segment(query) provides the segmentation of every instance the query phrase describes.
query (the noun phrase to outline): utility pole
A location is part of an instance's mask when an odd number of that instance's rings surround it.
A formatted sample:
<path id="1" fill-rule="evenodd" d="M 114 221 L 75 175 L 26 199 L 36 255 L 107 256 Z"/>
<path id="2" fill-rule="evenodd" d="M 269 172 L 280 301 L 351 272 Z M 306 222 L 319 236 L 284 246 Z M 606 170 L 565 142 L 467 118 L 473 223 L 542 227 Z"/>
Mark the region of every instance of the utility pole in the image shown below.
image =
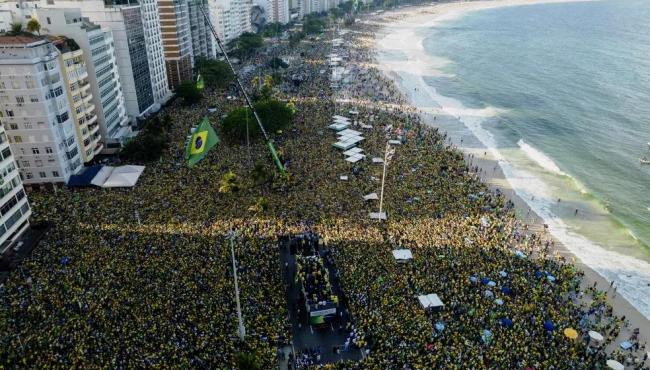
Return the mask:
<path id="1" fill-rule="evenodd" d="M 383 203 L 385 184 L 386 172 L 388 164 L 392 157 L 394 153 L 394 149 L 391 148 L 389 143 L 387 143 L 386 146 L 384 159 L 383 166 L 383 171 L 381 185 L 380 197 L 379 212 L 377 213 L 370 213 L 370 218 L 374 219 L 383 220 L 387 219 L 386 213 L 382 212 L 383 208 Z"/>
<path id="2" fill-rule="evenodd" d="M 244 342 L 245 338 L 245 329 L 241 309 L 238 283 L 236 261 L 234 251 L 234 240 L 238 234 L 234 231 L 230 233 L 229 241 L 230 239 L 230 245 L 232 262 L 235 292 L 236 305 L 238 320 L 238 334 L 240 341 Z"/>

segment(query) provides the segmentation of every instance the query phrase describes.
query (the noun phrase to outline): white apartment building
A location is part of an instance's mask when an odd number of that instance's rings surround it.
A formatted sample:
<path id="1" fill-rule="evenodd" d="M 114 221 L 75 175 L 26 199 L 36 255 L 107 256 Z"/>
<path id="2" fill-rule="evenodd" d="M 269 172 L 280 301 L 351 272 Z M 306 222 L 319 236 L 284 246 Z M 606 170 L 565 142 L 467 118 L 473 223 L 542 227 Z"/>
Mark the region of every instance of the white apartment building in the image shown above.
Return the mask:
<path id="1" fill-rule="evenodd" d="M 88 20 L 112 31 L 114 46 L 125 103 L 128 114 L 133 121 L 136 117 L 143 117 L 156 110 L 171 97 L 166 74 L 157 3 L 155 0 L 144 0 L 140 2 L 132 0 L 39 0 L 37 1 L 13 1 L 0 4 L 0 9 L 14 10 L 14 16 L 25 21 L 36 14 L 36 10 L 47 8 L 79 9 Z M 42 27 L 47 26 L 42 21 Z"/>
<path id="2" fill-rule="evenodd" d="M 0 123 L 0 253 L 2 253 L 10 243 L 19 237 L 29 227 L 29 219 L 31 212 L 23 186 L 10 147 L 4 127 Z"/>
<path id="3" fill-rule="evenodd" d="M 226 44 L 240 36 L 243 33 L 252 31 L 251 22 L 251 16 L 252 0 L 208 0 L 208 7 L 210 11 L 211 21 L 215 28 L 218 35 L 222 40 Z"/>
<path id="4" fill-rule="evenodd" d="M 329 11 L 329 10 L 337 7 L 341 2 L 338 0 L 299 0 L 300 4 L 300 17 L 314 13 L 320 13 Z"/>
<path id="5" fill-rule="evenodd" d="M 216 57 L 216 52 L 217 46 L 211 31 L 202 11 L 201 8 L 208 12 L 208 0 L 191 0 L 188 2 L 189 18 L 193 53 L 195 58 L 199 56 L 211 59 Z"/>
<path id="6" fill-rule="evenodd" d="M 41 33 L 48 33 L 54 35 L 62 35 L 73 39 L 83 51 L 82 57 L 88 72 L 88 81 L 101 136 L 101 142 L 105 147 L 117 146 L 131 134 L 128 117 L 121 85 L 113 41 L 112 32 L 91 22 L 86 18 L 82 18 L 81 12 L 77 9 L 51 9 L 38 9 L 36 13 L 42 26 Z"/>
<path id="7" fill-rule="evenodd" d="M 82 168 L 82 162 L 64 79 L 62 75 L 64 70 L 59 60 L 60 52 L 53 44 L 42 38 L 30 36 L 0 36 L 0 119 L 4 126 L 24 184 L 53 183 L 66 183 L 71 175 L 78 173 Z"/>

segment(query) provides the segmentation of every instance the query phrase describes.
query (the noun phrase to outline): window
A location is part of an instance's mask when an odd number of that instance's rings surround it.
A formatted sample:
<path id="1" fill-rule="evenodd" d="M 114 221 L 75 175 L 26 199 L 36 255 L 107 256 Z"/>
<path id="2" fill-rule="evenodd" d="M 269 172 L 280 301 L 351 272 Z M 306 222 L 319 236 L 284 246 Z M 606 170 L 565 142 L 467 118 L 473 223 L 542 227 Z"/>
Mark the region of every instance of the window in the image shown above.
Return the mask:
<path id="1" fill-rule="evenodd" d="M 27 122 L 24 125 L 26 130 L 27 129 L 32 129 L 33 127 L 33 126 L 31 122 Z"/>
<path id="2" fill-rule="evenodd" d="M 52 154 L 53 152 L 52 148 L 50 147 L 45 147 L 45 152 L 49 154 Z"/>
<path id="3" fill-rule="evenodd" d="M 30 97 L 30 101 L 33 103 L 40 101 L 39 100 L 37 96 L 31 95 Z"/>
<path id="4" fill-rule="evenodd" d="M 18 125 L 15 123 L 10 123 L 10 129 L 12 130 L 16 130 L 18 129 Z"/>
<path id="5" fill-rule="evenodd" d="M 68 120 L 69 117 L 68 112 L 64 112 L 63 114 L 59 115 L 57 115 L 57 119 L 58 123 L 62 123 Z"/>
<path id="6" fill-rule="evenodd" d="M 58 172 L 59 171 L 52 171 L 52 176 L 54 177 L 58 177 L 60 176 Z"/>
<path id="7" fill-rule="evenodd" d="M 33 174 L 30 172 L 28 172 L 25 174 L 27 179 L 31 179 L 33 178 Z"/>
<path id="8" fill-rule="evenodd" d="M 14 113 L 13 110 L 11 110 L 7 109 L 6 112 L 7 116 L 10 117 L 14 117 Z"/>
<path id="9" fill-rule="evenodd" d="M 9 147 L 3 149 L 1 153 L 2 157 L 3 160 L 11 156 L 11 152 Z"/>
<path id="10" fill-rule="evenodd" d="M 36 167 L 43 167 L 43 161 L 38 159 L 34 161 L 36 162 L 35 163 Z"/>
<path id="11" fill-rule="evenodd" d="M 46 178 L 47 176 L 45 172 L 39 172 L 40 179 L 41 178 Z"/>
<path id="12" fill-rule="evenodd" d="M 22 96 L 16 96 L 16 102 L 20 104 L 24 103 L 25 101 L 24 102 L 24 97 Z"/>
<path id="13" fill-rule="evenodd" d="M 19 134 L 18 136 L 14 136 L 14 139 L 15 143 L 22 143 L 22 138 Z"/>
<path id="14" fill-rule="evenodd" d="M 30 162 L 26 160 L 23 160 L 22 163 L 22 167 L 30 167 Z"/>
<path id="15" fill-rule="evenodd" d="M 51 24 L 51 20 L 50 17 L 46 17 L 47 24 Z"/>
<path id="16" fill-rule="evenodd" d="M 39 148 L 35 147 L 32 148 L 32 153 L 35 154 L 40 154 L 40 152 Z"/>

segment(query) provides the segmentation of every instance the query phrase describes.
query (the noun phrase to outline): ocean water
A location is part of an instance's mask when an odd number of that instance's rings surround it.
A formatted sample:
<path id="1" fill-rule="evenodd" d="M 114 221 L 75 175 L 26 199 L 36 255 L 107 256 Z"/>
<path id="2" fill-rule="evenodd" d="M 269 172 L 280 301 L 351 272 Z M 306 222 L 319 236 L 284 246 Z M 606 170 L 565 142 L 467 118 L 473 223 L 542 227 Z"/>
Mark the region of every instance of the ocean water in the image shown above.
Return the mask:
<path id="1" fill-rule="evenodd" d="M 641 165 L 639 158 L 650 155 L 650 14 L 650 4 L 645 0 L 606 1 L 542 4 L 479 10 L 424 27 L 420 25 L 392 30 L 380 42 L 379 60 L 400 77 L 401 85 L 416 105 L 437 115 L 436 124 L 446 130 L 457 145 L 474 152 L 489 152 L 498 160 L 512 187 L 550 227 L 552 233 L 584 262 L 610 281 L 614 280 L 622 294 L 650 319 L 650 165 Z"/>

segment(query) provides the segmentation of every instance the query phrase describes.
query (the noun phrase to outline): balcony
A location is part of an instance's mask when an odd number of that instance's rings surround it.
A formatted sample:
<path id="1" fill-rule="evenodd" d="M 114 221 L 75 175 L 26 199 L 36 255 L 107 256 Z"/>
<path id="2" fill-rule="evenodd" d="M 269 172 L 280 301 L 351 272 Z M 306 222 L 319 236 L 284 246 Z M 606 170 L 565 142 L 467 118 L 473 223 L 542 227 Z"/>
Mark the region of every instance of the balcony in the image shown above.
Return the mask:
<path id="1" fill-rule="evenodd" d="M 104 147 L 103 143 L 99 142 L 98 142 L 93 152 L 94 152 L 95 155 L 99 154 L 103 149 Z"/>
<path id="2" fill-rule="evenodd" d="M 92 135 L 98 132 L 99 128 L 99 126 L 98 124 L 88 125 L 90 131 L 89 132 L 90 135 Z"/>
<path id="3" fill-rule="evenodd" d="M 90 89 L 90 83 L 86 82 L 84 83 L 80 83 L 79 86 L 82 93 L 84 93 Z"/>
<path id="4" fill-rule="evenodd" d="M 87 114 L 87 116 L 96 109 L 94 104 L 87 104 L 85 108 L 86 108 L 85 111 Z"/>
<path id="5" fill-rule="evenodd" d="M 82 98 L 84 103 L 87 104 L 92 100 L 92 96 L 91 94 L 87 94 L 85 97 L 82 93 Z"/>

